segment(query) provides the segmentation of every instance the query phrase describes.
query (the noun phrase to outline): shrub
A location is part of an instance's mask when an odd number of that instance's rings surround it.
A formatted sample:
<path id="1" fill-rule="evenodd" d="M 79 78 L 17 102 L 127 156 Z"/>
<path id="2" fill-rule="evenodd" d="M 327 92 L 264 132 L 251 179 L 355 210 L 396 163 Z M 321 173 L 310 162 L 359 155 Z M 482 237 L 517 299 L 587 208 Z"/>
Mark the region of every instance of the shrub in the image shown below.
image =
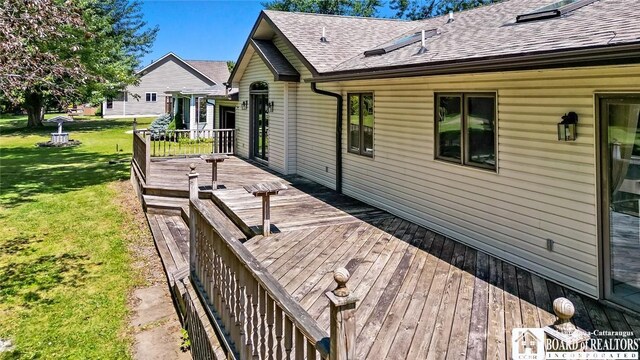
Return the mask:
<path id="1" fill-rule="evenodd" d="M 172 120 L 171 115 L 167 114 L 163 114 L 157 118 L 150 124 L 149 129 L 152 138 L 157 138 L 161 137 L 161 134 L 168 129 L 169 124 Z"/>

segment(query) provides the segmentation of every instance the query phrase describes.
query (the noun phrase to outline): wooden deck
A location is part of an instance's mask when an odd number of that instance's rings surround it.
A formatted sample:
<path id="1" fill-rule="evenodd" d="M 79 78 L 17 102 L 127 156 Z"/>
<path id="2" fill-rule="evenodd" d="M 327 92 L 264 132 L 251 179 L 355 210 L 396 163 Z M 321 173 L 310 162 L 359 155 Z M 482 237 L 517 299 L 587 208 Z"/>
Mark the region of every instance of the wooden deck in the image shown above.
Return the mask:
<path id="1" fill-rule="evenodd" d="M 345 266 L 352 274 L 348 285 L 360 300 L 357 305 L 357 359 L 509 359 L 511 355 L 511 329 L 519 327 L 539 327 L 549 325 L 555 320 L 551 310 L 552 299 L 563 296 L 569 298 L 576 307 L 575 324 L 586 330 L 610 330 L 633 331 L 640 338 L 640 318 L 623 313 L 538 276 L 419 226 L 354 200 L 299 177 L 280 177 L 254 164 L 233 157 L 219 166 L 219 182 L 226 188 L 214 191 L 214 200 L 235 214 L 234 219 L 255 230 L 260 221 L 260 201 L 244 191 L 241 186 L 259 182 L 281 180 L 291 188 L 272 198 L 272 222 L 279 232 L 268 237 L 254 236 L 244 244 L 318 323 L 322 328 L 329 329 L 328 301 L 323 293 L 334 288 L 332 272 L 336 267 Z M 167 189 L 187 189 L 188 164 L 194 160 L 153 161 L 148 186 Z M 210 184 L 210 168 L 198 159 L 197 163 L 200 185 Z M 168 222 L 162 233 L 181 234 L 180 227 L 172 232 Z"/>

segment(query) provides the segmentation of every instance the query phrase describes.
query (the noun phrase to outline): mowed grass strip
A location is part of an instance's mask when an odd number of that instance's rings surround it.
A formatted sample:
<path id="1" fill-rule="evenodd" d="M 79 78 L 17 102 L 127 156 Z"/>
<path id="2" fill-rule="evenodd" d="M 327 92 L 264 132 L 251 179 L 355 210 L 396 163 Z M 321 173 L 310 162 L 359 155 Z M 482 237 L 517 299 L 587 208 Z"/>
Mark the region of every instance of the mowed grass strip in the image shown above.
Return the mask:
<path id="1" fill-rule="evenodd" d="M 129 215 L 116 199 L 118 188 L 114 183 L 128 178 L 131 149 L 131 120 L 84 120 L 63 126 L 73 139 L 80 140 L 82 145 L 72 148 L 37 148 L 36 143 L 48 140 L 50 133 L 55 131 L 55 124 L 36 130 L 25 130 L 25 118 L 0 118 L 0 338 L 14 342 L 15 351 L 0 354 L 0 358 L 51 359 L 65 358 L 100 359 L 129 358 L 131 341 L 127 327 L 127 297 L 132 288 L 143 281 L 132 267 L 126 239 L 135 231 Z M 142 124 L 147 123 L 152 119 L 138 119 Z"/>

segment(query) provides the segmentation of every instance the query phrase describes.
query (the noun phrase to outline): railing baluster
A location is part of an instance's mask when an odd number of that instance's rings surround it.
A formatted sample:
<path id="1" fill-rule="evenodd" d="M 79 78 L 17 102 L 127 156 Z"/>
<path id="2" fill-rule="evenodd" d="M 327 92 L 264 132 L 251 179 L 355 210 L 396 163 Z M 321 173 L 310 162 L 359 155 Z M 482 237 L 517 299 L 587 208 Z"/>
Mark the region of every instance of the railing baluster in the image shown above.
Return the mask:
<path id="1" fill-rule="evenodd" d="M 304 360 L 305 356 L 304 348 L 305 340 L 305 339 L 301 331 L 296 327 L 295 334 L 295 359 L 298 360 Z"/>
<path id="2" fill-rule="evenodd" d="M 253 306 L 252 315 L 253 315 L 252 322 L 253 344 L 253 357 L 258 359 L 259 355 L 259 347 L 260 343 L 259 336 L 259 318 L 258 314 L 259 296 L 259 284 L 255 284 L 257 285 L 252 288 L 253 297 L 252 298 L 252 308 Z"/>
<path id="3" fill-rule="evenodd" d="M 267 344 L 266 331 L 266 291 L 262 288 L 260 288 L 260 298 L 259 302 L 260 312 L 260 351 L 261 359 L 266 359 L 266 348 Z"/>
<path id="4" fill-rule="evenodd" d="M 254 355 L 253 346 L 254 325 L 253 322 L 253 288 L 255 285 L 255 281 L 252 276 L 248 273 L 247 280 L 247 286 L 245 290 L 247 295 L 246 310 L 247 314 L 246 321 L 246 336 L 247 340 L 246 349 L 246 354 L 247 358 Z"/>
<path id="5" fill-rule="evenodd" d="M 286 359 L 289 360 L 291 359 L 291 354 L 293 343 L 293 325 L 291 319 L 290 320 L 288 316 L 285 316 L 284 319 L 285 323 L 284 338 L 284 343 Z"/>
<path id="6" fill-rule="evenodd" d="M 314 344 L 307 340 L 306 343 L 306 359 L 309 360 L 316 360 L 316 350 Z"/>
<path id="7" fill-rule="evenodd" d="M 267 343 L 268 351 L 268 359 L 273 360 L 274 354 L 274 337 L 273 333 L 274 321 L 274 301 L 268 294 L 266 297 L 266 307 L 267 315 L 266 319 L 267 325 L 267 335 L 268 339 Z"/>
<path id="8" fill-rule="evenodd" d="M 276 348 L 276 353 L 275 355 L 277 360 L 283 359 L 282 347 L 283 335 L 283 313 L 282 309 L 278 305 L 275 312 L 275 326 Z"/>

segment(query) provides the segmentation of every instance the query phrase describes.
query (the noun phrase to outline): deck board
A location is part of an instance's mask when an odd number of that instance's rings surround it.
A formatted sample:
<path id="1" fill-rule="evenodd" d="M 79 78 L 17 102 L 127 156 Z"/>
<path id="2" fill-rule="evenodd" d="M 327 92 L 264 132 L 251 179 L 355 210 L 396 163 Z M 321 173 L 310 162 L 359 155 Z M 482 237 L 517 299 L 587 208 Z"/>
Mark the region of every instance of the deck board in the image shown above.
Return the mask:
<path id="1" fill-rule="evenodd" d="M 276 231 L 267 237 L 257 235 L 243 243 L 322 328 L 329 329 L 328 301 L 324 293 L 334 288 L 333 269 L 344 266 L 352 274 L 347 286 L 359 300 L 356 307 L 357 359 L 507 359 L 511 357 L 511 329 L 516 327 L 549 325 L 556 319 L 552 313 L 552 300 L 562 296 L 569 298 L 576 307 L 575 324 L 586 330 L 632 330 L 640 334 L 640 318 L 614 310 L 562 286 L 381 210 L 349 198 L 298 176 L 279 176 L 261 166 L 232 157 L 219 166 L 219 183 L 226 187 L 211 193 L 220 204 L 233 212 L 233 217 L 255 231 L 260 230 L 261 201 L 244 191 L 241 186 L 260 182 L 281 181 L 290 188 L 272 197 L 271 221 Z M 197 159 L 153 161 L 149 186 L 171 190 L 186 190 L 189 162 L 196 162 L 200 185 L 207 185 L 210 180 L 209 167 Z M 150 225 L 167 236 L 185 238 L 189 231 L 183 223 L 168 221 L 161 227 L 156 218 L 150 217 Z M 188 244 L 182 243 L 172 250 L 183 254 Z M 170 254 L 171 250 L 166 245 L 163 251 Z"/>

